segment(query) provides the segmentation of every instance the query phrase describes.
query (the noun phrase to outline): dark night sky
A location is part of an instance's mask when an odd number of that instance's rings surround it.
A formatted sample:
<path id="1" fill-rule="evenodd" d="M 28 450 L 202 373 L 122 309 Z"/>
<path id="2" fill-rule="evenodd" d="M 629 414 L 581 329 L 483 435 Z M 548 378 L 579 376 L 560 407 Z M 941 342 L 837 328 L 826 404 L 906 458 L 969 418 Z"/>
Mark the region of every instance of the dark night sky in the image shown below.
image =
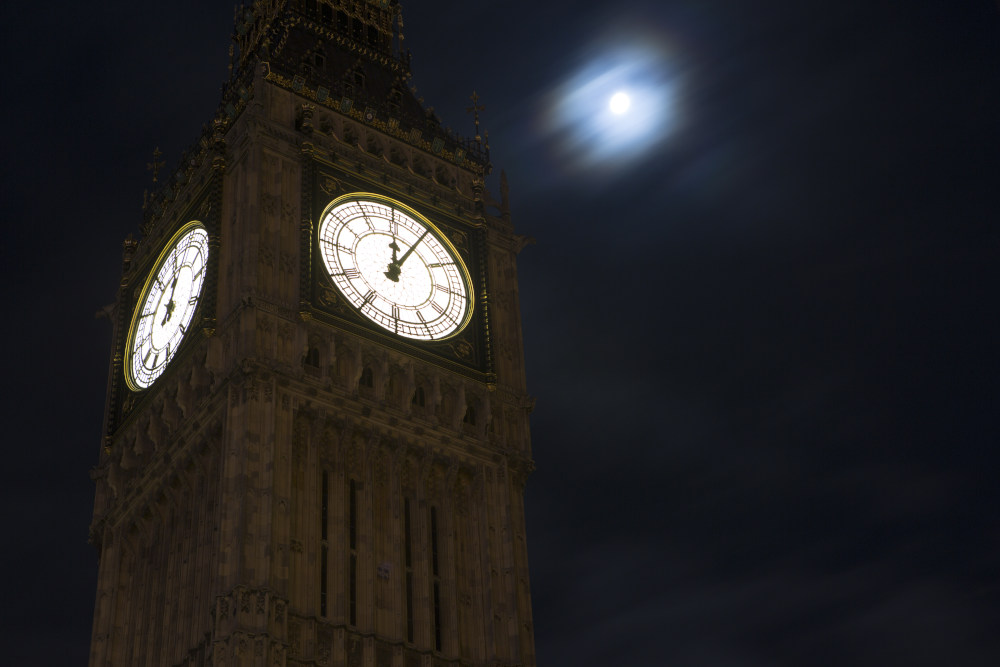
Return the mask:
<path id="1" fill-rule="evenodd" d="M 495 166 L 509 175 L 515 227 L 538 240 L 520 255 L 521 292 L 536 466 L 526 497 L 538 657 L 540 665 L 1000 665 L 1000 541 L 998 473 L 1000 220 L 1000 14 L 997 2 L 722 0 L 407 2 L 404 14 L 416 85 L 449 127 L 473 134 L 465 109 L 473 89 L 480 93 Z M 98 461 L 111 325 L 93 314 L 115 297 L 122 238 L 137 231 L 150 152 L 159 145 L 170 168 L 213 114 L 225 73 L 233 2 L 3 3 L 2 205 L 6 364 L 3 410 L 6 477 L 2 492 L 4 598 L 0 636 L 6 665 L 80 665 L 87 659 L 97 559 L 86 542 L 93 492 L 87 471 Z M 651 57 L 637 75 L 670 93 L 669 115 L 626 153 L 609 151 L 601 134 L 573 143 L 590 121 L 573 88 L 626 48 Z M 551 121 L 566 98 L 584 119 L 558 128 Z"/>

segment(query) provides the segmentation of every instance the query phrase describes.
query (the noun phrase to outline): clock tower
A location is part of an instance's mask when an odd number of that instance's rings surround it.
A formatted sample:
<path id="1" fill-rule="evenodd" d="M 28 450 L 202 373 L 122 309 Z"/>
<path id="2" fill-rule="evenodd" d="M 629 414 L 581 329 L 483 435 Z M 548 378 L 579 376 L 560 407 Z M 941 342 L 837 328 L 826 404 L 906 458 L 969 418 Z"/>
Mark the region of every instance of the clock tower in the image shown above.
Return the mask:
<path id="1" fill-rule="evenodd" d="M 400 8 L 397 0 L 258 0 L 237 9 L 231 71 L 215 118 L 145 206 L 141 240 L 125 240 L 106 405 L 106 431 L 94 477 L 96 494 L 91 536 L 100 558 L 90 665 L 435 667 L 535 665 L 523 501 L 525 480 L 532 469 L 515 259 L 525 240 L 513 233 L 504 177 L 499 202 L 487 192 L 488 145 L 452 134 L 412 93 Z"/>

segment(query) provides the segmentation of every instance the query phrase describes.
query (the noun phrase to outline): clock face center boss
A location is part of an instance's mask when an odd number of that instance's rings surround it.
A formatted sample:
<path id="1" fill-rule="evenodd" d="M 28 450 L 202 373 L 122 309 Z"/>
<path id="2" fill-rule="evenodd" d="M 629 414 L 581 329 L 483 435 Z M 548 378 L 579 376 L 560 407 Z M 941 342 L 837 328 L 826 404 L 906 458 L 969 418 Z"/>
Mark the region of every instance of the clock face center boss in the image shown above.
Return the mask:
<path id="1" fill-rule="evenodd" d="M 453 246 L 433 224 L 414 210 L 389 198 L 369 193 L 354 193 L 334 200 L 323 213 L 318 232 L 319 248 L 326 269 L 335 287 L 361 314 L 384 329 L 402 337 L 419 340 L 439 340 L 458 334 L 470 320 L 472 309 L 468 271 Z"/>

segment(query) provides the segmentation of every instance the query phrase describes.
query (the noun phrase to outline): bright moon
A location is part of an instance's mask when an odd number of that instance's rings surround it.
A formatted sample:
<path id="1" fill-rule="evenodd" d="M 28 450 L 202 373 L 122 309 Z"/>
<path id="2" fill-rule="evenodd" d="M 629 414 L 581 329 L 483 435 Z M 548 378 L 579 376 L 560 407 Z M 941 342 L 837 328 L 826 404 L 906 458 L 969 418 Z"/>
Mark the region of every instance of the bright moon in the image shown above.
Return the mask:
<path id="1" fill-rule="evenodd" d="M 610 109 L 615 115 L 621 115 L 628 111 L 631 101 L 628 95 L 623 92 L 616 92 L 611 98 L 609 103 Z"/>
<path id="2" fill-rule="evenodd" d="M 597 56 L 553 90 L 546 118 L 549 129 L 560 141 L 553 143 L 563 154 L 564 164 L 602 170 L 623 167 L 663 140 L 674 131 L 678 111 L 675 100 L 681 82 L 666 46 L 640 35 L 631 40 L 633 44 Z"/>

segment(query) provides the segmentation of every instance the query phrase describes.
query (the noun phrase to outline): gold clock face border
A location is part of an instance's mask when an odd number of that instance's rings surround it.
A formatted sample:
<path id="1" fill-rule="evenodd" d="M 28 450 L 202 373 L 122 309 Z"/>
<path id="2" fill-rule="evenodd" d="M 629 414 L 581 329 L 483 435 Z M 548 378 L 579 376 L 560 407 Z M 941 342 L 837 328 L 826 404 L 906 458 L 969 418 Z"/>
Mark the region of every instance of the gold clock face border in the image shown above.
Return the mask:
<path id="1" fill-rule="evenodd" d="M 201 229 L 207 232 L 206 226 L 200 220 L 192 220 L 182 226 L 174 233 L 163 247 L 147 276 L 139 296 L 133 304 L 133 313 L 125 343 L 123 371 L 127 387 L 134 392 L 142 392 L 151 388 L 164 372 L 176 355 L 167 362 L 162 372 L 145 387 L 138 386 L 132 376 L 131 365 L 134 348 L 134 341 L 139 315 L 149 295 L 152 284 L 170 253 L 184 236 L 195 229 Z M 203 283 L 192 318 L 193 322 L 201 306 L 204 288 Z M 188 337 L 190 330 L 182 336 L 178 349 Z M 208 261 L 206 254 L 206 270 Z"/>
<path id="2" fill-rule="evenodd" d="M 330 286 L 350 304 L 351 308 L 366 324 L 376 327 L 377 331 L 391 335 L 396 339 L 417 345 L 423 345 L 437 343 L 455 338 L 465 332 L 473 317 L 475 306 L 475 290 L 465 261 L 460 253 L 439 227 L 414 208 L 392 197 L 371 192 L 355 191 L 335 198 L 323 207 L 315 225 L 316 247 L 323 275 Z M 432 338 L 420 338 L 403 335 L 392 331 L 366 315 L 358 309 L 331 276 L 319 248 L 320 229 L 330 211 L 340 205 L 352 201 L 372 201 L 398 209 L 428 229 L 435 239 L 454 260 L 460 277 L 465 287 L 467 304 L 463 318 L 452 332 L 444 336 Z"/>

